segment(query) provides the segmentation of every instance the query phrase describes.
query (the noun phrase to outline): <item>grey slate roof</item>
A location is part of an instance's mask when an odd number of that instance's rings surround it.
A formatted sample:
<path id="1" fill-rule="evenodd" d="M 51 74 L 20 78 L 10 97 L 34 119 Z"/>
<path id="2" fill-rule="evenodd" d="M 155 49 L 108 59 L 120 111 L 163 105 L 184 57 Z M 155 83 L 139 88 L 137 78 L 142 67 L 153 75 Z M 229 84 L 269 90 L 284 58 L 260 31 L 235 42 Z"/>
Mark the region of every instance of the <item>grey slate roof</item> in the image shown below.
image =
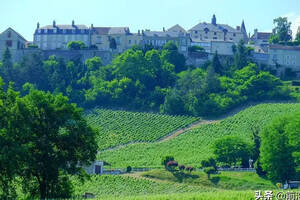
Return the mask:
<path id="1" fill-rule="evenodd" d="M 129 34 L 130 32 L 129 27 L 93 27 L 93 31 L 98 34 L 101 35 L 106 35 L 123 34 Z"/>
<path id="2" fill-rule="evenodd" d="M 211 31 L 218 32 L 223 32 L 224 28 L 225 29 L 229 32 L 235 33 L 239 33 L 242 31 L 238 30 L 237 30 L 230 26 L 225 24 L 221 24 L 213 25 L 214 24 L 203 22 L 205 23 L 200 23 L 190 29 L 189 31 L 194 31 L 205 30 L 203 29 L 208 28 L 210 32 Z"/>
<path id="3" fill-rule="evenodd" d="M 49 29 L 47 30 L 51 29 L 55 29 L 56 27 L 60 29 L 77 29 L 75 28 L 80 29 L 90 29 L 85 25 L 79 25 L 75 24 L 74 26 L 70 25 L 57 25 L 54 27 L 53 25 L 49 25 L 41 27 L 40 29 Z"/>
<path id="4" fill-rule="evenodd" d="M 144 36 L 153 37 L 174 37 L 185 36 L 183 35 L 185 34 L 176 32 L 168 31 L 165 32 L 161 31 L 144 31 L 143 34 Z"/>
<path id="5" fill-rule="evenodd" d="M 186 30 L 178 24 L 177 24 L 173 26 L 168 29 L 167 31 L 173 31 L 173 29 L 178 29 L 182 30 L 182 32 L 186 33 Z"/>

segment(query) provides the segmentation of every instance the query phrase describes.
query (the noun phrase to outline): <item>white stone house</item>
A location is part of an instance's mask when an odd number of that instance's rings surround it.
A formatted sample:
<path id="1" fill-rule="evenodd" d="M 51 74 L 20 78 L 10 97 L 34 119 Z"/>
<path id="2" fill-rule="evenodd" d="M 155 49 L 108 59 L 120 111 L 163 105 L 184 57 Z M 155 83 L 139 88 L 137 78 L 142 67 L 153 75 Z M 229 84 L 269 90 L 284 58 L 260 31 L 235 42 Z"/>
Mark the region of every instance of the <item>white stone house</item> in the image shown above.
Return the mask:
<path id="1" fill-rule="evenodd" d="M 104 166 L 104 162 L 102 161 L 94 161 L 91 165 L 83 167 L 85 171 L 89 174 L 103 174 Z"/>

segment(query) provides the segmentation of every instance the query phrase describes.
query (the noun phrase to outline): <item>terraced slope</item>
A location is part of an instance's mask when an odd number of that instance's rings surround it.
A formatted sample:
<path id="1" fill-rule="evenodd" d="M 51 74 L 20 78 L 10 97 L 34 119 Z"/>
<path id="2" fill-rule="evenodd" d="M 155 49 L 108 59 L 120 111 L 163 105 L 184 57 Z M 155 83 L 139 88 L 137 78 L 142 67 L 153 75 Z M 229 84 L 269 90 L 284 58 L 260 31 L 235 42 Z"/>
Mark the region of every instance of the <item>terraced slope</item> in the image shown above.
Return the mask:
<path id="1" fill-rule="evenodd" d="M 250 140 L 252 132 L 251 133 L 251 128 L 255 127 L 260 129 L 277 117 L 300 109 L 300 104 L 292 103 L 268 103 L 250 107 L 231 117 L 229 117 L 222 121 L 211 124 L 206 124 L 182 134 L 172 139 L 160 143 L 156 142 L 151 143 L 133 144 L 127 146 L 116 150 L 109 150 L 99 153 L 98 158 L 100 160 L 105 160 L 114 166 L 121 167 L 131 166 L 136 167 L 156 167 L 160 166 L 162 156 L 168 155 L 172 155 L 181 163 L 196 166 L 200 165 L 201 160 L 205 159 L 212 155 L 211 144 L 217 139 L 226 135 L 238 135 L 243 137 L 247 140 Z"/>
<path id="2" fill-rule="evenodd" d="M 90 125 L 99 130 L 98 140 L 99 150 L 102 150 L 129 143 L 136 142 L 153 142 L 169 134 L 178 129 L 185 127 L 194 122 L 201 119 L 196 117 L 182 116 L 174 116 L 158 114 L 136 112 L 118 111 L 111 110 L 105 109 L 94 109 L 86 112 L 86 117 Z"/>

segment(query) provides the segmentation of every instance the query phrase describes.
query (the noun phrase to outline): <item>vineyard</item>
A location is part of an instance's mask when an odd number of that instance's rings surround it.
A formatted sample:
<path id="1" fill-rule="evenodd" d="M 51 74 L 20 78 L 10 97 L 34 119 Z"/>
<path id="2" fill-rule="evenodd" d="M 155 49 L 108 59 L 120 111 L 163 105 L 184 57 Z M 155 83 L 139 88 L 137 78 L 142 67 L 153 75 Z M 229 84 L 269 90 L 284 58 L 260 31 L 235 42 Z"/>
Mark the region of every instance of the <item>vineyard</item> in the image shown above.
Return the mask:
<path id="1" fill-rule="evenodd" d="M 99 149 L 101 150 L 132 142 L 153 142 L 159 139 L 177 129 L 185 127 L 190 124 L 196 121 L 200 120 L 200 118 L 185 116 L 174 116 L 158 114 L 146 113 L 139 112 L 117 111 L 110 110 L 106 109 L 94 109 L 86 112 L 86 118 L 91 126 L 98 130 L 99 130 L 98 139 L 97 137 Z"/>
<path id="2" fill-rule="evenodd" d="M 116 167 L 124 167 L 128 166 L 139 167 L 159 167 L 161 162 L 161 156 L 173 155 L 178 162 L 186 165 L 199 166 L 201 161 L 211 156 L 212 154 L 211 146 L 214 140 L 226 135 L 237 135 L 241 136 L 246 140 L 250 141 L 252 132 L 251 133 L 252 128 L 262 129 L 266 124 L 270 122 L 275 118 L 292 112 L 300 109 L 300 104 L 273 104 L 262 104 L 248 108 L 231 117 L 229 117 L 224 120 L 214 124 L 203 125 L 200 127 L 187 132 L 166 142 L 156 143 L 132 144 L 120 149 L 109 151 L 105 151 L 98 155 L 98 160 L 104 160 Z"/>
<path id="3" fill-rule="evenodd" d="M 271 182 L 260 177 L 256 173 L 234 172 L 222 172 L 219 174 L 212 175 L 212 179 L 207 179 L 207 175 L 203 172 L 197 172 L 187 173 L 183 181 L 179 181 L 172 173 L 164 170 L 156 170 L 140 174 L 131 174 L 116 176 L 112 175 L 92 176 L 90 180 L 83 183 L 81 183 L 77 177 L 73 175 L 72 180 L 76 194 L 74 195 L 79 195 L 85 192 L 93 193 L 98 199 L 136 199 L 134 198 L 143 199 L 141 195 L 147 195 L 147 199 L 151 197 L 159 196 L 170 197 L 174 194 L 178 195 L 184 193 L 187 195 L 192 195 L 197 192 L 199 196 L 204 195 L 221 196 L 225 192 L 227 197 L 234 195 L 241 197 L 248 190 L 266 190 L 275 189 L 275 186 Z M 143 178 L 152 176 L 154 178 Z M 239 194 L 232 191 L 239 191 Z M 218 180 L 218 182 L 211 181 L 213 180 Z M 169 200 L 174 198 L 165 198 Z M 253 191 L 251 196 L 254 196 Z"/>

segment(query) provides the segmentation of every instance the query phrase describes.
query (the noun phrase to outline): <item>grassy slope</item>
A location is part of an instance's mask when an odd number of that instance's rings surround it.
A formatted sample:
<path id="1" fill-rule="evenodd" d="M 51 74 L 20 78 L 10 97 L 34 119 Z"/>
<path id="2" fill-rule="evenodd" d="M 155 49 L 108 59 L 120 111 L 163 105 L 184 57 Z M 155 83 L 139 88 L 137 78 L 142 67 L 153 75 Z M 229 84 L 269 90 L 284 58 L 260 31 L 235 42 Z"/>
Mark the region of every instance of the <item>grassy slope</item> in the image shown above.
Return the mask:
<path id="1" fill-rule="evenodd" d="M 198 166 L 202 160 L 212 155 L 211 145 L 215 139 L 219 138 L 225 135 L 237 135 L 241 136 L 247 140 L 250 140 L 251 136 L 251 127 L 258 127 L 260 129 L 275 118 L 284 114 L 290 113 L 296 110 L 300 110 L 300 103 L 296 104 L 262 104 L 248 108 L 235 115 L 215 124 L 204 125 L 196 129 L 190 131 L 166 142 L 158 143 L 133 144 L 117 150 L 101 152 L 98 156 L 98 160 L 104 160 L 110 163 L 114 166 L 121 167 L 132 166 L 137 167 L 141 167 L 145 166 L 150 167 L 160 167 L 161 157 L 167 155 L 173 155 L 180 164 Z"/>
<path id="2" fill-rule="evenodd" d="M 124 144 L 131 142 L 153 142 L 177 129 L 188 126 L 187 125 L 199 120 L 200 118 L 185 116 L 175 116 L 156 114 L 136 112 L 118 111 L 109 110 L 105 109 L 95 109 L 86 112 L 86 116 L 88 123 L 99 130 L 98 142 L 100 150 Z"/>
<path id="3" fill-rule="evenodd" d="M 262 190 L 267 189 L 274 189 L 274 186 L 270 182 L 258 177 L 255 173 L 235 172 L 226 172 L 216 175 L 212 175 L 211 180 L 208 180 L 206 175 L 202 172 L 194 172 L 186 174 L 181 182 L 171 173 L 164 170 L 154 170 L 141 175 L 137 178 L 130 176 L 118 176 L 112 175 L 96 176 L 92 176 L 91 180 L 81 184 L 77 179 L 73 177 L 73 181 L 75 184 L 75 190 L 77 195 L 81 195 L 85 192 L 91 192 L 96 195 L 97 198 L 102 199 L 173 199 L 174 196 L 177 199 L 192 199 L 192 197 L 203 199 L 221 199 L 231 199 L 250 199 L 248 197 L 254 197 L 254 190 L 258 189 Z M 143 176 L 147 177 L 151 177 L 154 179 L 144 179 Z M 226 189 L 235 190 L 240 190 L 235 192 Z"/>
<path id="4" fill-rule="evenodd" d="M 260 177 L 256 173 L 250 172 L 221 172 L 218 174 L 212 174 L 209 180 L 207 176 L 204 172 L 194 172 L 190 173 L 186 172 L 179 172 L 177 171 L 172 173 L 163 169 L 159 169 L 145 172 L 141 175 L 144 177 L 152 178 L 160 180 L 165 180 L 174 183 L 184 183 L 197 186 L 205 187 L 222 189 L 239 190 L 252 190 L 275 189 L 275 187 L 271 182 Z"/>

